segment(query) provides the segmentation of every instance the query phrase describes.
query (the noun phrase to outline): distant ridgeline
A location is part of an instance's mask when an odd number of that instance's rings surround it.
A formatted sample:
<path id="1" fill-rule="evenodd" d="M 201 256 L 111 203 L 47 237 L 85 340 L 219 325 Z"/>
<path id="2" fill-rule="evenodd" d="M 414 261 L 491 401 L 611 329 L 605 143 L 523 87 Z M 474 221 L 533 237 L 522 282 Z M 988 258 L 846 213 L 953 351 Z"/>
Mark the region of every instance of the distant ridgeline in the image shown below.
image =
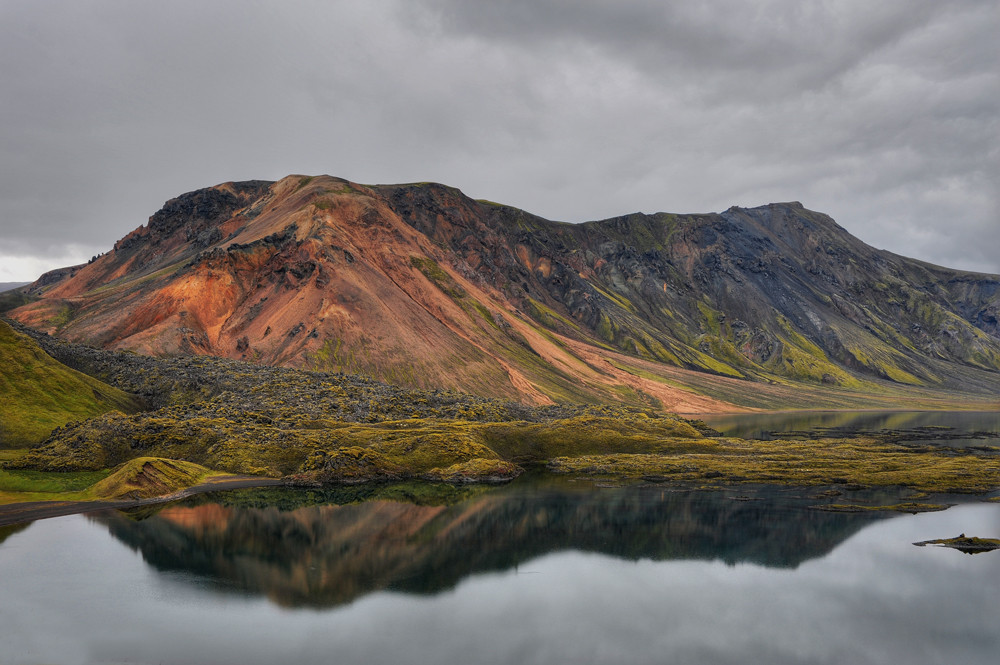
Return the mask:
<path id="1" fill-rule="evenodd" d="M 581 224 L 555 223 L 511 207 L 467 198 L 459 190 L 435 184 L 364 186 L 333 177 L 290 176 L 279 181 L 227 183 L 174 198 L 142 225 L 88 264 L 50 272 L 31 285 L 0 297 L 8 316 L 65 339 L 156 355 L 201 354 L 327 371 L 357 372 L 399 385 L 425 389 L 447 388 L 527 403 L 619 403 L 686 413 L 734 407 L 936 406 L 972 401 L 994 406 L 1000 381 L 1000 277 L 942 268 L 874 249 L 853 237 L 828 217 L 789 202 L 712 214 L 636 214 Z"/>

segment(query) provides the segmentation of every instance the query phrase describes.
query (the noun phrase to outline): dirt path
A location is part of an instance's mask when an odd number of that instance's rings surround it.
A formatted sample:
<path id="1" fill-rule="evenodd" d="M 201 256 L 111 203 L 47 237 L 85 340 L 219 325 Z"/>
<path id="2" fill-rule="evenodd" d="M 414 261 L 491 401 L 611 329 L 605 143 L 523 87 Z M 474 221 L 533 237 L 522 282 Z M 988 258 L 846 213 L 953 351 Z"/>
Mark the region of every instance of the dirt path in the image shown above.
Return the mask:
<path id="1" fill-rule="evenodd" d="M 124 509 L 167 502 L 206 492 L 256 487 L 278 486 L 284 484 L 280 479 L 248 476 L 219 476 L 202 483 L 172 494 L 148 499 L 113 501 L 40 501 L 16 503 L 0 505 L 0 526 L 4 526 L 66 515 L 91 512 L 109 509 Z"/>

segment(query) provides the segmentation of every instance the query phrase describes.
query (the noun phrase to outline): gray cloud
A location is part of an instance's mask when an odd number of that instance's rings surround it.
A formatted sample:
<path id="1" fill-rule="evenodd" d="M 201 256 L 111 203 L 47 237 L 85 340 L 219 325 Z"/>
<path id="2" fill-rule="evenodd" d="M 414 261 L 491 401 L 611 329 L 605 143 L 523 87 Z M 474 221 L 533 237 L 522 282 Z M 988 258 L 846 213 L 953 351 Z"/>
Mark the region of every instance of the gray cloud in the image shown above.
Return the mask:
<path id="1" fill-rule="evenodd" d="M 724 2 L 690 3 L 515 0 L 503 3 L 448 0 L 344 2 L 84 2 L 0 3 L 0 280 L 31 279 L 41 270 L 104 251 L 174 195 L 227 180 L 280 177 L 289 173 L 330 173 L 362 182 L 443 181 L 476 196 L 509 203 L 557 220 L 582 221 L 639 210 L 704 211 L 793 199 L 832 215 L 846 228 L 873 245 L 944 265 L 1000 272 L 1000 199 L 996 184 L 1000 170 L 1000 74 L 997 69 L 1000 11 L 994 3 L 893 0 L 881 3 Z"/>

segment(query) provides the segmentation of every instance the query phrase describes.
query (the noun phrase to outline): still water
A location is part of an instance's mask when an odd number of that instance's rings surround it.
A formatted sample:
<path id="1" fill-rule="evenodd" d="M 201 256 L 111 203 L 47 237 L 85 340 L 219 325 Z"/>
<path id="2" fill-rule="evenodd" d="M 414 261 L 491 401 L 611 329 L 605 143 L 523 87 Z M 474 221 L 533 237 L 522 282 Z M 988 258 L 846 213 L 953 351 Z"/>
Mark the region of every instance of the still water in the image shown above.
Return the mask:
<path id="1" fill-rule="evenodd" d="M 858 432 L 871 433 L 881 432 L 894 434 L 902 442 L 938 443 L 956 447 L 979 445 L 1000 446 L 1000 410 L 981 412 L 910 411 L 799 411 L 700 416 L 707 424 L 728 436 L 752 439 L 771 439 L 788 432 L 798 432 L 816 435 L 851 435 Z"/>
<path id="2" fill-rule="evenodd" d="M 147 663 L 759 663 L 992 663 L 1000 649 L 1000 623 L 995 606 L 1000 586 L 1000 551 L 968 556 L 950 549 L 912 546 L 912 542 L 958 535 L 1000 537 L 1000 504 L 973 500 L 941 512 L 916 515 L 829 513 L 809 507 L 828 500 L 809 490 L 754 488 L 712 492 L 680 491 L 663 486 L 600 487 L 589 483 L 524 480 L 499 488 L 458 489 L 416 486 L 331 492 L 245 491 L 205 495 L 158 509 L 51 519 L 0 531 L 0 664 Z M 849 499 L 892 501 L 900 497 L 868 495 Z"/>

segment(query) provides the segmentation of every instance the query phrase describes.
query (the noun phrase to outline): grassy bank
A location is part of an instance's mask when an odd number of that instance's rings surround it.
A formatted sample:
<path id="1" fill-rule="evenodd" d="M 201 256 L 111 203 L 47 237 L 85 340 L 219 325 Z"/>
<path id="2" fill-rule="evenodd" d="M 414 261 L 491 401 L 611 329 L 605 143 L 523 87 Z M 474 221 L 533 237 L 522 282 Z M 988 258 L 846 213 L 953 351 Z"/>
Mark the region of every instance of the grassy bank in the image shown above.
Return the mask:
<path id="1" fill-rule="evenodd" d="M 0 504 L 18 503 L 32 501 L 69 501 L 74 502 L 146 499 L 170 495 L 223 474 L 186 461 L 143 457 L 128 461 L 115 468 L 92 471 L 70 471 L 56 472 L 27 469 L 0 469 Z"/>
<path id="2" fill-rule="evenodd" d="M 70 368 L 49 356 L 29 337 L 14 330 L 4 321 L 0 321 L 0 364 L 4 368 L 0 375 L 0 447 L 19 447 L 42 441 L 54 428 L 75 420 L 83 419 L 114 410 L 133 412 L 139 408 L 138 400 L 123 391 Z"/>

